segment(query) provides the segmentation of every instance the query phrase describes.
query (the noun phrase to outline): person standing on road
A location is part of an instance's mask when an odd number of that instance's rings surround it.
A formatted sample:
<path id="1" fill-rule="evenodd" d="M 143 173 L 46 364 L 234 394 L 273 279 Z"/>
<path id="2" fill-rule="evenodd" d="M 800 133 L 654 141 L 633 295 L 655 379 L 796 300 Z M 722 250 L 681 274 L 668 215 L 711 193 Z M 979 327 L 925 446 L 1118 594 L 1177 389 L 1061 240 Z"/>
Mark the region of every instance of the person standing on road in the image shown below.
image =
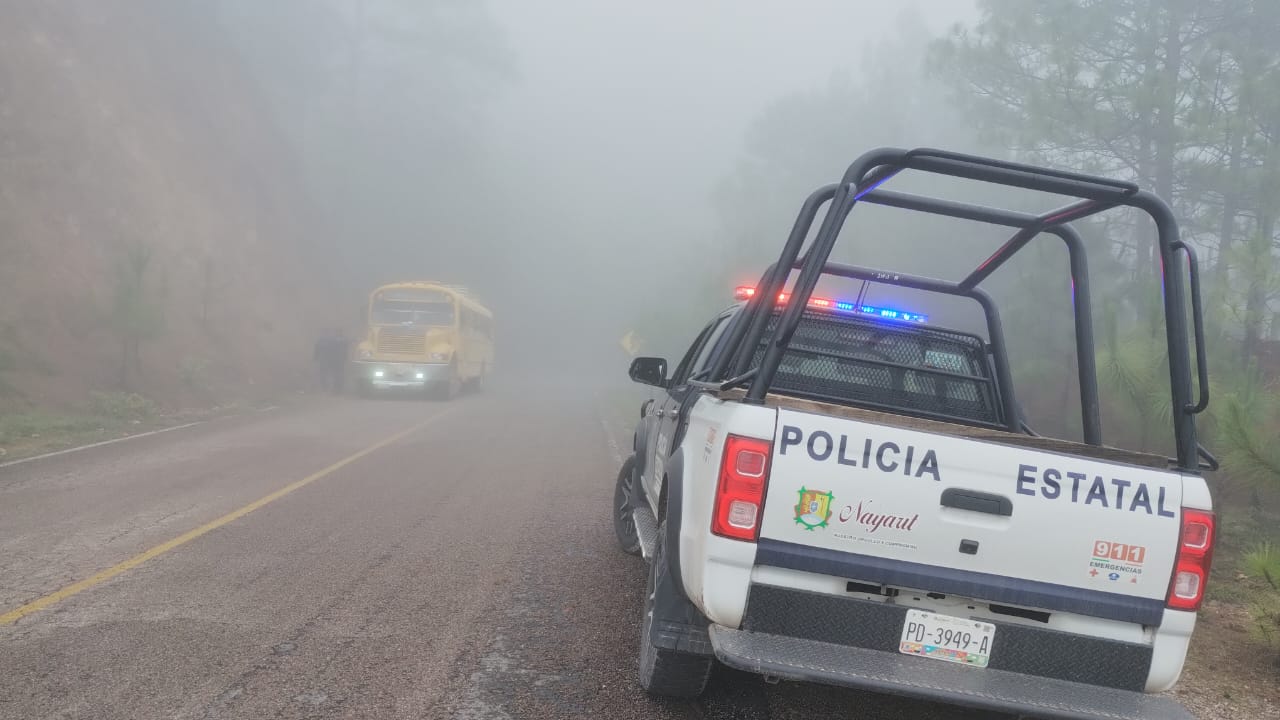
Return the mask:
<path id="1" fill-rule="evenodd" d="M 345 373 L 349 350 L 349 343 L 342 329 L 338 328 L 328 335 L 317 340 L 313 354 L 313 359 L 319 367 L 323 387 L 333 394 L 340 394 L 343 389 Z"/>

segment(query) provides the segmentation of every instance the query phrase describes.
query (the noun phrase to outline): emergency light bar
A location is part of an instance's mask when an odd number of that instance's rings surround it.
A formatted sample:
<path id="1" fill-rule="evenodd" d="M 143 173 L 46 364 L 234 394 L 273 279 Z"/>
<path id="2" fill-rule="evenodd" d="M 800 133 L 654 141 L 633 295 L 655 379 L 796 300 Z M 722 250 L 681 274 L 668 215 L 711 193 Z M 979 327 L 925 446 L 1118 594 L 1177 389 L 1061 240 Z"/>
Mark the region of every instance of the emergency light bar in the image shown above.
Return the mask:
<path id="1" fill-rule="evenodd" d="M 928 319 L 926 315 L 885 308 L 881 308 L 868 305 L 860 305 L 845 301 L 839 301 L 826 298 L 812 297 L 808 303 L 809 307 L 828 309 L 837 311 L 870 316 L 891 320 L 916 323 L 925 323 Z M 756 291 L 754 287 L 748 286 L 741 286 L 735 289 L 735 300 L 748 300 L 754 297 Z M 790 294 L 784 292 L 779 294 L 779 303 L 786 303 Z"/>

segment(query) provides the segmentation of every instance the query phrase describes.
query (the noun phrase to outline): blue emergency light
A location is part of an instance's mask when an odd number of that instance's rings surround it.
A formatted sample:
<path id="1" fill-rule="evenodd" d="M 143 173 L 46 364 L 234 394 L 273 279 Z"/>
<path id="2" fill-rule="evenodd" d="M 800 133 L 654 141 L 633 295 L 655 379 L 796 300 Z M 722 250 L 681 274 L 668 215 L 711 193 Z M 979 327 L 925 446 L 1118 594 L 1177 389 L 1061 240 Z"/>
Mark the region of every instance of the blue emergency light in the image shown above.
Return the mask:
<path id="1" fill-rule="evenodd" d="M 859 305 L 845 301 L 837 301 L 826 298 L 812 297 L 808 302 L 809 307 L 828 309 L 855 314 L 871 316 L 894 321 L 917 323 L 926 323 L 928 319 L 926 315 L 898 310 L 867 305 Z M 735 290 L 735 298 L 739 300 L 747 300 L 753 297 L 755 293 L 755 287 L 741 286 Z M 784 292 L 779 294 L 779 303 L 785 303 L 790 295 Z"/>

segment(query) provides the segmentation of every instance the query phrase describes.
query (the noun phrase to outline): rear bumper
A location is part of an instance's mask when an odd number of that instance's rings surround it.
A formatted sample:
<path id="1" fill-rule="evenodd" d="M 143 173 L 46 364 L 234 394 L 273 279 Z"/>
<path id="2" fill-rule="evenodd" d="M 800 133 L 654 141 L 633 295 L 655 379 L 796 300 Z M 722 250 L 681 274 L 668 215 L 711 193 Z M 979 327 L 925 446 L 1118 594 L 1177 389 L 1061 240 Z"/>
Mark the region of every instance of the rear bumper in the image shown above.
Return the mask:
<path id="1" fill-rule="evenodd" d="M 1147 683 L 1153 655 L 1150 645 L 1060 631 L 1037 623 L 1017 622 L 982 611 L 982 619 L 996 627 L 989 668 L 1029 677 L 1142 693 Z M 897 655 L 909 605 L 916 605 L 909 596 L 887 602 L 817 593 L 763 584 L 753 584 L 741 629 L 748 631 L 815 641 Z M 935 609 L 939 613 L 968 616 L 964 605 Z M 942 661 L 926 660 L 933 666 Z"/>
<path id="2" fill-rule="evenodd" d="M 809 681 L 926 699 L 987 710 L 1057 720 L 1195 720 L 1191 714 L 1170 698 L 988 668 L 981 669 L 879 650 L 867 649 L 779 635 L 732 629 L 713 624 L 709 635 L 715 654 L 721 662 L 736 669 L 790 680 Z"/>

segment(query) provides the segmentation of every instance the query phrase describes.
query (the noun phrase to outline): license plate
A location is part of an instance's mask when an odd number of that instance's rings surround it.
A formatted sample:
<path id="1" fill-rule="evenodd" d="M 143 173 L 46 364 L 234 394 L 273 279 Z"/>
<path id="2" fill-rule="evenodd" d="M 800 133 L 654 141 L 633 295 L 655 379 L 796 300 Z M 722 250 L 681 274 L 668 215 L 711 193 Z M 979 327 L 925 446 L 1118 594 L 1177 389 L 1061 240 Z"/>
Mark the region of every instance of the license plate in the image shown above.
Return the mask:
<path id="1" fill-rule="evenodd" d="M 988 666 L 996 626 L 984 622 L 911 609 L 907 612 L 900 643 L 900 652 L 923 657 L 984 668 Z"/>

